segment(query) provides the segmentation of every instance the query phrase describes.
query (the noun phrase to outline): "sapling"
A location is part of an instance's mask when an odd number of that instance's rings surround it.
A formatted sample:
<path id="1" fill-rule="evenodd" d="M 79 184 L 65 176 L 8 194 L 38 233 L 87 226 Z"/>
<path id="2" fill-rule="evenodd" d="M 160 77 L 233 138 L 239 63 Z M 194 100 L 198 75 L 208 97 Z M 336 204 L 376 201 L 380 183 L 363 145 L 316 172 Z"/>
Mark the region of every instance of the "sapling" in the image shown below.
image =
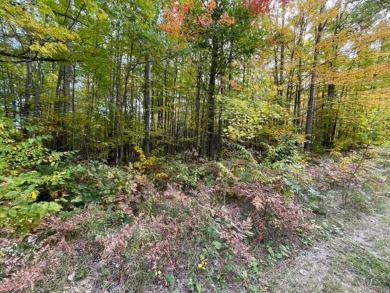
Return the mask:
<path id="1" fill-rule="evenodd" d="M 342 203 L 345 208 L 348 203 L 348 201 L 351 189 L 351 186 L 355 178 L 356 179 L 359 172 L 363 168 L 363 164 L 367 157 L 367 154 L 375 139 L 380 131 L 380 125 L 376 122 L 378 121 L 377 117 L 379 116 L 380 112 L 380 108 L 378 108 L 376 112 L 374 112 L 370 120 L 368 116 L 371 113 L 367 113 L 366 117 L 363 117 L 362 121 L 362 125 L 367 127 L 362 130 L 361 134 L 365 143 L 364 147 L 360 155 L 357 160 L 357 163 L 352 171 L 349 175 L 347 180 L 347 184 L 342 193 Z"/>

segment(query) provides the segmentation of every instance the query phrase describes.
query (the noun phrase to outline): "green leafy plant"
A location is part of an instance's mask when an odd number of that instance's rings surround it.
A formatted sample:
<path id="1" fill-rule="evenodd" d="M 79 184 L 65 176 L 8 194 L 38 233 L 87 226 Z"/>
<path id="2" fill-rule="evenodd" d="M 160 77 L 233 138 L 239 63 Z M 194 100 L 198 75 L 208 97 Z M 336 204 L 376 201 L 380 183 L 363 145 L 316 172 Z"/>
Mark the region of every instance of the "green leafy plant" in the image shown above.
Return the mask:
<path id="1" fill-rule="evenodd" d="M 224 130 L 224 134 L 230 139 L 234 141 L 245 141 L 253 139 L 257 136 L 264 134 L 264 130 L 266 123 L 272 120 L 275 121 L 283 121 L 288 118 L 288 113 L 285 108 L 276 103 L 272 102 L 275 98 L 274 93 L 267 93 L 268 96 L 258 99 L 254 98 L 255 92 L 259 90 L 250 87 L 246 87 L 238 93 L 234 93 L 230 95 L 221 95 L 216 98 L 221 104 L 224 110 L 223 115 L 227 122 L 227 126 Z M 273 132 L 272 136 L 277 136 L 277 134 Z"/>
<path id="2" fill-rule="evenodd" d="M 273 260 L 279 260 L 284 258 L 289 257 L 290 253 L 288 247 L 282 244 L 276 247 L 273 246 L 271 242 L 268 241 L 264 243 L 264 247 L 266 250 L 268 254 L 268 257 Z"/>
<path id="3" fill-rule="evenodd" d="M 282 162 L 288 164 L 292 163 L 296 160 L 298 159 L 299 155 L 298 149 L 296 145 L 296 140 L 293 139 L 289 137 L 284 137 L 280 143 L 275 147 L 273 147 L 269 146 L 268 151 L 267 157 L 267 161 L 273 164 L 278 162 Z"/>
<path id="4" fill-rule="evenodd" d="M 0 148 L 2 151 L 0 158 L 0 173 L 1 177 L 0 182 L 0 224 L 10 228 L 18 232 L 26 232 L 35 228 L 43 218 L 53 212 L 58 211 L 63 207 L 55 201 L 39 201 L 39 196 L 43 186 L 58 186 L 64 183 L 66 177 L 66 173 L 58 171 L 56 167 L 65 154 L 51 151 L 44 146 L 45 142 L 51 138 L 48 136 L 34 136 L 30 137 L 24 134 L 8 119 L 2 118 L 0 121 Z M 36 128 L 28 129 L 25 130 L 36 132 Z"/>
<path id="5" fill-rule="evenodd" d="M 113 202 L 119 194 L 123 194 L 128 195 L 135 191 L 137 186 L 134 179 L 135 171 L 130 167 L 125 168 L 117 167 L 112 167 L 96 161 L 92 161 L 85 164 L 71 165 L 65 170 L 70 174 L 70 179 L 67 183 L 69 188 L 72 192 L 73 196 L 72 202 L 77 203 L 86 203 L 101 200 L 107 203 Z"/>
<path id="6" fill-rule="evenodd" d="M 170 272 L 166 275 L 165 279 L 166 283 L 169 287 L 172 287 L 174 285 L 175 281 L 175 277 L 172 272 Z"/>
<path id="7" fill-rule="evenodd" d="M 161 172 L 158 174 L 164 174 L 172 181 L 182 186 L 184 190 L 187 190 L 196 188 L 198 182 L 208 176 L 211 172 L 208 166 L 201 166 L 197 165 L 193 166 L 189 163 L 184 162 L 180 157 L 176 157 L 176 158 L 172 160 L 160 159 L 161 167 Z"/>
<path id="8" fill-rule="evenodd" d="M 188 282 L 188 286 L 189 286 L 191 290 L 195 291 L 196 289 L 196 292 L 201 293 L 202 291 L 202 286 L 199 280 L 197 279 L 190 278 Z"/>

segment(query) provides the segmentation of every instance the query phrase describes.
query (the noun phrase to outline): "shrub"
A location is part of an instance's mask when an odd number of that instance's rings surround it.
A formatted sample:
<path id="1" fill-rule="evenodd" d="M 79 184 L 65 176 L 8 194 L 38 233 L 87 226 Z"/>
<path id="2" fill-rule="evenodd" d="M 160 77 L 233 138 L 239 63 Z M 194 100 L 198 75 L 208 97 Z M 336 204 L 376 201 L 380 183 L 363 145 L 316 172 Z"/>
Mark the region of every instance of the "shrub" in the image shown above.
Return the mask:
<path id="1" fill-rule="evenodd" d="M 170 182 L 176 183 L 182 186 L 184 190 L 194 189 L 199 181 L 205 179 L 211 175 L 212 175 L 212 170 L 209 165 L 206 164 L 202 166 L 197 165 L 193 165 L 185 163 L 180 157 L 178 157 L 172 160 L 160 160 L 161 170 L 156 174 L 160 176 L 155 176 L 156 182 L 159 186 L 163 184 L 157 179 L 164 179 L 165 185 L 168 180 L 166 180 L 168 177 Z M 164 176 L 160 175 L 164 174 Z"/>
<path id="2" fill-rule="evenodd" d="M 96 161 L 75 165 L 69 165 L 65 171 L 70 175 L 67 185 L 73 197 L 71 202 L 83 204 L 95 201 L 101 201 L 108 203 L 115 201 L 116 197 L 121 194 L 128 195 L 135 191 L 137 187 L 134 178 L 135 171 L 130 167 L 122 168 L 109 166 Z"/>
<path id="3" fill-rule="evenodd" d="M 40 220 L 52 212 L 60 210 L 61 206 L 55 202 L 41 202 L 37 201 L 38 197 L 43 186 L 57 186 L 63 184 L 66 174 L 58 170 L 57 165 L 66 154 L 51 151 L 44 146 L 44 142 L 50 139 L 50 136 L 34 136 L 32 132 L 36 132 L 37 128 L 26 128 L 27 134 L 22 133 L 9 119 L 0 118 L 0 148 L 2 151 L 0 158 L 0 226 L 4 226 L 9 228 L 18 232 L 26 232 L 32 229 L 38 225 Z"/>
<path id="4" fill-rule="evenodd" d="M 244 183 L 236 184 L 232 189 L 233 194 L 243 199 L 251 205 L 251 214 L 257 236 L 259 241 L 264 241 L 272 234 L 276 232 L 293 233 L 298 232 L 306 228 L 303 221 L 304 217 L 302 209 L 291 202 L 284 200 L 283 196 L 271 192 L 267 190 L 259 182 L 254 182 L 250 183 Z"/>
<path id="5" fill-rule="evenodd" d="M 292 163 L 297 157 L 299 153 L 298 154 L 298 149 L 296 145 L 296 141 L 290 138 L 284 138 L 280 144 L 279 144 L 274 148 L 270 146 L 268 150 L 267 161 L 273 164 L 277 162 L 279 162 Z"/>

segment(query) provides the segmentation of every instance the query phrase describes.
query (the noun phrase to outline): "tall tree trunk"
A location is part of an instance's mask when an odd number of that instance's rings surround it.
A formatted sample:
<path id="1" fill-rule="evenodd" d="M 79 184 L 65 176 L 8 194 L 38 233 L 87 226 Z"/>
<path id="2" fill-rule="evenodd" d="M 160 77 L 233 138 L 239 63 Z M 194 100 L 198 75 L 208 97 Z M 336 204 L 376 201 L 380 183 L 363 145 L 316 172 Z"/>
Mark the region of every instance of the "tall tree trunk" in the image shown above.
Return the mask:
<path id="1" fill-rule="evenodd" d="M 54 141 L 55 147 L 58 150 L 64 150 L 68 140 L 66 132 L 66 119 L 65 115 L 70 109 L 71 88 L 72 76 L 72 63 L 61 63 L 59 69 L 57 85 L 57 100 L 55 103 L 55 110 L 57 111 L 57 115 L 60 117 L 60 121 L 59 125 L 60 129 L 57 130 Z M 74 6 L 74 0 L 69 0 L 68 5 L 67 13 L 71 15 L 73 14 Z M 71 29 L 74 23 L 67 18 L 65 18 L 65 22 L 67 25 L 68 29 Z M 73 47 L 73 44 L 71 40 L 67 40 L 66 45 L 69 51 L 71 51 Z"/>
<path id="2" fill-rule="evenodd" d="M 313 126 L 315 104 L 317 76 L 317 70 L 320 51 L 317 45 L 320 43 L 322 34 L 326 24 L 326 20 L 325 22 L 319 24 L 316 29 L 315 44 L 314 54 L 313 59 L 313 68 L 311 72 L 311 78 L 309 92 L 309 96 L 307 114 L 305 130 L 305 138 L 306 140 L 304 144 L 304 149 L 307 153 L 311 151 Z M 320 14 L 323 14 L 325 10 L 325 4 L 320 9 Z"/>
<path id="3" fill-rule="evenodd" d="M 201 97 L 202 76 L 202 69 L 200 60 L 199 60 L 197 76 L 196 88 L 195 107 L 195 131 L 196 149 L 199 150 L 201 141 L 200 136 L 200 125 L 201 119 L 200 115 Z"/>
<path id="4" fill-rule="evenodd" d="M 337 93 L 336 90 L 336 86 L 333 82 L 327 85 L 327 96 L 328 108 L 326 112 L 328 117 L 325 117 L 325 126 L 323 132 L 324 133 L 323 138 L 322 145 L 328 149 L 333 148 L 334 144 L 335 137 L 338 117 L 337 111 L 334 111 L 333 107 Z M 337 42 L 334 42 L 332 49 L 332 54 L 333 58 L 331 58 L 331 62 L 329 62 L 329 68 L 333 74 L 334 73 L 337 72 L 336 63 L 337 58 L 339 53 L 339 46 Z M 338 13 L 334 30 L 334 36 L 337 36 L 341 30 L 343 13 Z"/>
<path id="5" fill-rule="evenodd" d="M 298 53 L 298 60 L 297 77 L 297 81 L 295 90 L 294 105 L 294 124 L 296 128 L 297 133 L 301 133 L 300 129 L 302 128 L 301 107 L 301 94 L 303 89 L 302 87 L 303 81 L 302 74 L 303 76 L 302 69 L 303 65 L 302 58 L 302 53 Z M 302 10 L 300 13 L 301 14 L 299 22 L 299 36 L 297 42 L 296 47 L 301 48 L 303 47 L 303 35 L 306 28 L 306 19 L 305 15 Z"/>
<path id="6" fill-rule="evenodd" d="M 151 83 L 151 65 L 150 54 L 148 54 L 146 58 L 147 58 L 145 66 L 144 81 L 145 84 L 144 95 L 144 145 L 143 143 L 145 157 L 149 157 L 150 155 L 150 132 L 151 122 L 150 118 L 151 110 L 151 100 L 152 96 Z"/>
<path id="7" fill-rule="evenodd" d="M 215 111 L 215 89 L 217 74 L 217 50 L 216 45 L 214 45 L 212 55 L 211 65 L 209 75 L 208 98 L 208 103 L 207 126 L 207 136 L 206 153 L 209 158 L 214 158 L 215 156 Z"/>
<path id="8" fill-rule="evenodd" d="M 24 103 L 22 107 L 22 111 L 21 112 L 24 117 L 26 117 L 26 118 L 30 116 L 30 112 L 31 108 L 30 100 L 32 93 L 32 72 L 33 70 L 31 61 L 27 61 L 29 62 L 26 62 L 26 75 L 25 86 Z"/>
<path id="9" fill-rule="evenodd" d="M 283 95 L 284 74 L 285 68 L 285 45 L 284 36 L 282 35 L 281 45 L 280 52 L 280 63 L 279 74 L 278 91 L 277 89 L 278 96 L 282 97 Z M 282 31 L 284 31 L 285 25 L 285 5 L 282 5 Z"/>
<path id="10" fill-rule="evenodd" d="M 38 117 L 39 117 L 42 109 L 41 110 L 40 99 L 40 93 L 42 89 L 44 76 L 43 74 L 42 67 L 42 61 L 38 61 L 37 64 L 37 76 L 38 74 L 37 80 L 35 84 L 33 82 L 34 94 L 33 112 L 33 116 Z"/>

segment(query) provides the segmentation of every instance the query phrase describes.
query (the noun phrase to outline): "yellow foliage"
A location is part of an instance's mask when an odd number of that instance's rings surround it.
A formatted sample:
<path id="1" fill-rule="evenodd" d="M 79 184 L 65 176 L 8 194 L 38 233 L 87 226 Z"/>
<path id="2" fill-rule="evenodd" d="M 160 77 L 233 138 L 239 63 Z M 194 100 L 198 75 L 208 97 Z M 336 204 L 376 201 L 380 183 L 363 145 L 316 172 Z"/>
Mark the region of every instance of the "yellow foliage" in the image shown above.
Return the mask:
<path id="1" fill-rule="evenodd" d="M 139 157 L 138 161 L 134 163 L 134 167 L 139 170 L 139 171 L 144 172 L 150 168 L 151 166 L 155 165 L 157 160 L 155 156 L 150 156 L 148 159 L 145 155 L 141 147 L 137 145 L 134 145 L 134 149 L 135 151 L 139 156 Z"/>
<path id="2" fill-rule="evenodd" d="M 35 44 L 30 45 L 31 52 L 32 51 L 36 52 L 42 55 L 49 56 L 51 57 L 57 54 L 62 53 L 68 52 L 68 48 L 67 48 L 66 44 L 65 44 L 61 42 L 57 42 L 45 43 L 42 45 L 36 42 Z"/>
<path id="3" fill-rule="evenodd" d="M 346 157 L 342 157 L 340 162 L 340 166 L 343 170 L 344 169 L 348 166 L 347 165 L 352 163 L 353 162 L 353 158 L 350 156 L 344 156 Z"/>
<path id="4" fill-rule="evenodd" d="M 167 173 L 163 172 L 159 172 L 155 174 L 153 174 L 153 178 L 156 179 L 164 179 L 169 177 L 169 175 Z"/>
<path id="5" fill-rule="evenodd" d="M 35 190 L 33 190 L 31 194 L 31 198 L 34 200 L 38 197 L 39 193 L 39 191 Z"/>
<path id="6" fill-rule="evenodd" d="M 201 270 L 206 270 L 207 262 L 206 258 L 205 260 L 203 260 L 198 264 L 197 268 Z"/>

